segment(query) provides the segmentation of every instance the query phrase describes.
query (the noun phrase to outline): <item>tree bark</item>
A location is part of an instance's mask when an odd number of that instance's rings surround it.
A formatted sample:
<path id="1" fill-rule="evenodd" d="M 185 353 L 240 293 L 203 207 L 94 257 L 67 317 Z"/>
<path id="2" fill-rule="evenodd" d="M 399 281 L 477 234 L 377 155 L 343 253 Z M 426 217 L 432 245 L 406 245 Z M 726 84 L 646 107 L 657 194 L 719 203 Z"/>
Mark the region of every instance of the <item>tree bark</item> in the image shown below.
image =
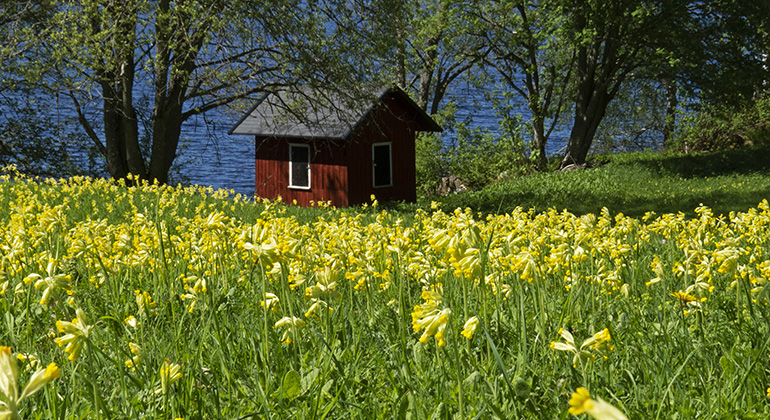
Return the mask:
<path id="1" fill-rule="evenodd" d="M 678 105 L 677 90 L 675 82 L 668 81 L 663 83 L 666 93 L 666 112 L 663 130 L 663 141 L 664 149 L 669 149 L 672 139 L 676 124 L 676 110 Z"/>
<path id="2" fill-rule="evenodd" d="M 578 46 L 577 61 L 578 78 L 577 85 L 577 93 L 575 101 L 575 117 L 566 152 L 560 165 L 560 169 L 572 164 L 580 166 L 585 165 L 587 156 L 600 123 L 606 112 L 607 106 L 617 93 L 626 73 L 620 67 L 628 57 L 621 57 L 619 52 L 620 44 L 619 34 L 620 29 L 618 24 L 610 22 L 590 45 L 585 44 Z M 578 17 L 578 28 L 582 31 L 585 27 L 585 17 Z"/>

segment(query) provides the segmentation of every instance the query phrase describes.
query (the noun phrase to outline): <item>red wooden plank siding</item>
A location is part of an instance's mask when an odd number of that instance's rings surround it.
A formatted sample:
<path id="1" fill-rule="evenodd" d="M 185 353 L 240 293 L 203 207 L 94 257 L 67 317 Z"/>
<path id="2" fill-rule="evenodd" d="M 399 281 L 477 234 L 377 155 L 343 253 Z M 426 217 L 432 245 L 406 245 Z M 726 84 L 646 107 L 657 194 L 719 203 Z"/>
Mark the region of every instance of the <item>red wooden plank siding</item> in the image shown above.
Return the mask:
<path id="1" fill-rule="evenodd" d="M 384 106 L 379 108 L 368 124 L 364 126 L 352 136 L 351 143 L 352 152 L 349 160 L 350 174 L 350 185 L 349 200 L 350 204 L 358 204 L 368 202 L 373 193 L 378 200 L 402 200 L 410 202 L 416 201 L 415 136 L 414 123 L 409 120 L 408 111 L 392 98 L 385 98 Z M 392 164 L 392 186 L 374 188 L 373 183 L 372 160 L 372 144 L 381 142 L 391 142 Z"/>
<path id="2" fill-rule="evenodd" d="M 333 206 L 343 207 L 348 205 L 347 194 L 347 169 L 344 164 L 344 155 L 343 150 L 330 149 L 328 142 L 319 141 L 311 142 L 299 139 L 257 139 L 257 144 L 255 160 L 255 192 L 258 197 L 276 199 L 279 195 L 284 202 L 292 203 L 295 199 L 298 205 L 309 206 L 311 201 L 316 202 L 332 201 Z M 311 144 L 310 181 L 310 189 L 289 188 L 289 143 Z"/>

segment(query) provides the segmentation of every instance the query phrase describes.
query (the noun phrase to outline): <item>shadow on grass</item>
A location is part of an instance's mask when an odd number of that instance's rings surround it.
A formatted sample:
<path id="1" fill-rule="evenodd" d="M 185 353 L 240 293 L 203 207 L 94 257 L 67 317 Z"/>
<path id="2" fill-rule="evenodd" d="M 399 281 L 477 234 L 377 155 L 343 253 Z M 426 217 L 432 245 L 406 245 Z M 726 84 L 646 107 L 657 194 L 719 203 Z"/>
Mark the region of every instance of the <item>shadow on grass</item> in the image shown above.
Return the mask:
<path id="1" fill-rule="evenodd" d="M 468 207 L 483 214 L 504 213 L 511 212 L 517 207 L 542 211 L 552 208 L 559 211 L 566 210 L 574 214 L 599 213 L 604 206 L 613 214 L 621 213 L 633 217 L 640 217 L 649 212 L 660 214 L 684 212 L 689 218 L 695 215 L 694 210 L 701 205 L 709 206 L 716 215 L 732 212 L 743 212 L 755 207 L 764 199 L 770 198 L 770 144 L 743 149 L 696 155 L 671 155 L 656 153 L 639 153 L 611 156 L 608 163 L 599 168 L 569 173 L 543 173 L 497 183 L 480 190 L 467 192 L 440 199 L 445 210 Z"/>
<path id="2" fill-rule="evenodd" d="M 684 178 L 705 177 L 711 177 L 727 175 L 746 175 L 759 172 L 770 172 L 770 144 L 705 154 L 689 154 L 663 155 L 659 158 L 643 159 L 629 162 L 646 168 L 664 176 L 675 176 Z"/>

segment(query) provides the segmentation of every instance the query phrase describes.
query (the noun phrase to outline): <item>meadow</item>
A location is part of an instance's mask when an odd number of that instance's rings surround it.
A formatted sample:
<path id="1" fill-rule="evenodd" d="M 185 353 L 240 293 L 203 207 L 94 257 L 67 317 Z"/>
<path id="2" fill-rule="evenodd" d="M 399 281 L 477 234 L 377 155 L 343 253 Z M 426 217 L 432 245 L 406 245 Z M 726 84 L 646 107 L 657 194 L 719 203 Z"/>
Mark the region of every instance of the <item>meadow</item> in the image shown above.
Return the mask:
<path id="1" fill-rule="evenodd" d="M 517 207 L 544 211 L 550 208 L 565 209 L 575 214 L 598 213 L 605 207 L 612 213 L 622 213 L 628 216 L 641 217 L 649 211 L 659 214 L 684 212 L 694 217 L 694 209 L 704 204 L 716 213 L 726 215 L 731 211 L 744 211 L 766 198 L 770 189 L 770 144 L 763 143 L 755 146 L 700 154 L 640 152 L 596 156 L 590 170 L 567 172 L 547 172 L 499 180 L 481 189 L 439 199 L 446 209 L 469 208 L 486 213 L 511 212 Z"/>
<path id="2" fill-rule="evenodd" d="M 587 401 L 614 406 L 630 419 L 761 419 L 770 416 L 770 287 L 770 204 L 761 198 L 739 211 L 716 211 L 705 205 L 694 206 L 686 212 L 647 212 L 628 217 L 616 206 L 583 212 L 561 208 L 513 207 L 499 213 L 451 208 L 453 199 L 410 209 L 385 210 L 375 201 L 360 209 L 298 208 L 276 201 L 256 201 L 200 187 L 173 187 L 81 178 L 38 181 L 11 174 L 0 180 L 0 390 L 0 417 L 40 419 L 509 419 L 579 419 Z M 766 193 L 743 188 L 755 197 Z"/>

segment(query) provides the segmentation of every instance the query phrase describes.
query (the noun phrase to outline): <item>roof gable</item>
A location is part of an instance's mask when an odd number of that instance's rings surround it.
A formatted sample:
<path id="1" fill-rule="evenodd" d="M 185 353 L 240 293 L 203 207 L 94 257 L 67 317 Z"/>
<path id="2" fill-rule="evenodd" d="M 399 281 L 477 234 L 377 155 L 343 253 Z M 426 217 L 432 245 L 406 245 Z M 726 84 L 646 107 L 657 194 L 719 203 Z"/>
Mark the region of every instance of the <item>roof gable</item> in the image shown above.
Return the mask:
<path id="1" fill-rule="evenodd" d="M 366 102 L 357 101 L 329 91 L 305 89 L 266 94 L 228 133 L 272 137 L 316 138 L 345 139 L 349 137 L 353 130 L 363 122 L 376 106 L 382 103 L 387 96 L 391 95 L 405 106 L 413 115 L 419 131 L 442 131 L 428 114 L 416 105 L 407 94 L 397 87 L 386 87 L 372 93 L 375 99 L 370 99 Z"/>

